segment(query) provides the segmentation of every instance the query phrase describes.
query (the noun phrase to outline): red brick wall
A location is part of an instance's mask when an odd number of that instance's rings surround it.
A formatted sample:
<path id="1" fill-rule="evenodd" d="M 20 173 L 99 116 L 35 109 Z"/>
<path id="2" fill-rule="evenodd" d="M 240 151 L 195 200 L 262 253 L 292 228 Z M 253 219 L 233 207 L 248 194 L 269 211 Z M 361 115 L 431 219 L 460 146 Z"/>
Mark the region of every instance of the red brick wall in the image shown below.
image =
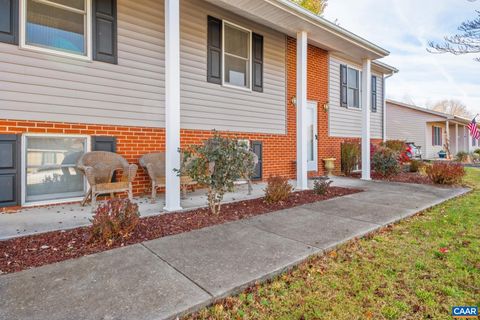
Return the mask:
<path id="1" fill-rule="evenodd" d="M 0 133 L 38 133 L 77 134 L 107 136 L 117 136 L 117 152 L 124 156 L 129 162 L 138 164 L 138 159 L 144 154 L 165 149 L 165 129 L 102 125 L 93 125 L 77 123 L 66 123 L 35 121 L 11 120 L 0 120 Z M 221 134 L 241 139 L 258 140 L 263 141 L 263 174 L 264 178 L 274 175 L 287 176 L 291 178 L 295 178 L 296 140 L 296 108 L 290 102 L 296 94 L 296 40 L 292 38 L 287 38 L 287 111 L 286 134 L 267 134 L 220 132 Z M 328 100 L 328 52 L 312 46 L 308 46 L 308 99 L 318 101 L 318 132 L 319 138 L 318 145 L 319 173 L 323 173 L 323 158 L 332 157 L 337 158 L 336 167 L 337 174 L 340 169 L 340 145 L 346 139 L 328 137 L 328 113 L 324 111 L 323 106 Z M 199 130 L 181 130 L 181 142 L 182 146 L 201 142 L 211 136 L 212 132 Z M 134 192 L 138 195 L 146 192 L 148 188 L 148 176 L 140 169 L 134 184 Z"/>

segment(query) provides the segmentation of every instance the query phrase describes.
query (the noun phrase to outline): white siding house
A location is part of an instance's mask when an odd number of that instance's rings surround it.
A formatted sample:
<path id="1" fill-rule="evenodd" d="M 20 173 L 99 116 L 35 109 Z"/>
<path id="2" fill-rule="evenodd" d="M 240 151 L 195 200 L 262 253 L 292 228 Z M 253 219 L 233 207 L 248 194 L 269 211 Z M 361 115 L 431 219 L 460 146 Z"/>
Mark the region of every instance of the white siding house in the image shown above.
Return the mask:
<path id="1" fill-rule="evenodd" d="M 478 145 L 478 141 L 472 141 L 467 128 L 470 120 L 415 106 L 391 100 L 387 100 L 386 105 L 386 111 L 387 139 L 397 139 L 415 143 L 415 145 L 421 147 L 422 153 L 422 157 L 426 159 L 436 159 L 440 151 L 449 149 L 451 155 L 454 156 L 459 152 L 470 152 L 474 150 L 476 145 Z"/>

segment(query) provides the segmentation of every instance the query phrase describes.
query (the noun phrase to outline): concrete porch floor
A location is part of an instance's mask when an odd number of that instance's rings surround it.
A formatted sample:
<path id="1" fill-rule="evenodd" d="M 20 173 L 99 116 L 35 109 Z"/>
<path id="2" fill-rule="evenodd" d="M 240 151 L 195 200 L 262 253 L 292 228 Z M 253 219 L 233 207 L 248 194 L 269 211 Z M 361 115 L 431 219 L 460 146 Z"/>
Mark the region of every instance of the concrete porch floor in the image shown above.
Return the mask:
<path id="1" fill-rule="evenodd" d="M 83 207 L 78 203 L 73 204 L 59 204 L 50 206 L 26 208 L 17 213 L 9 214 L 0 214 L 0 240 L 4 240 L 12 238 L 59 230 L 66 230 L 90 225 L 89 219 L 91 219 L 93 214 L 92 209 L 90 205 Z M 146 217 L 168 213 L 163 210 L 165 204 L 164 193 L 158 194 L 156 203 L 151 203 L 150 198 L 144 197 L 138 197 L 134 198 L 134 202 L 138 204 L 141 217 Z M 237 185 L 235 192 L 227 193 L 224 198 L 224 202 L 231 202 L 252 199 L 262 197 L 264 194 L 265 183 L 257 183 L 252 185 L 253 189 L 252 194 L 248 196 L 248 186 L 244 184 Z M 206 189 L 200 189 L 193 192 L 189 192 L 186 199 L 182 199 L 181 204 L 184 210 L 189 210 L 207 206 Z"/>

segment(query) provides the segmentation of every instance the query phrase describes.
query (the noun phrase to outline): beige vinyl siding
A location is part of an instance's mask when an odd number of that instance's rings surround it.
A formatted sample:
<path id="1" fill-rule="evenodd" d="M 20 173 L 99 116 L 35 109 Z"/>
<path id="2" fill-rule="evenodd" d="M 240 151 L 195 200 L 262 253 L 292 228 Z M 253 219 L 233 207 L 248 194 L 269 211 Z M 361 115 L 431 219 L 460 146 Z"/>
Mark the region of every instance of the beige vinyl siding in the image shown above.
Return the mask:
<path id="1" fill-rule="evenodd" d="M 446 141 L 446 127 L 445 122 L 440 122 L 436 123 L 427 123 L 426 126 L 426 140 L 425 157 L 428 159 L 434 159 L 439 158 L 438 152 L 444 150 L 444 145 Z M 436 127 L 440 127 L 442 131 L 442 145 L 440 146 L 434 146 L 433 143 L 433 129 L 434 125 Z M 453 150 L 449 151 L 453 152 Z"/>
<path id="2" fill-rule="evenodd" d="M 136 1 L 118 0 L 118 65 L 98 62 L 89 62 L 20 49 L 15 45 L 0 44 L 0 105 L 2 118 L 54 121 L 61 121 L 138 126 L 158 126 L 164 124 L 164 41 L 162 17 L 163 4 L 152 0 L 140 0 Z"/>
<path id="3" fill-rule="evenodd" d="M 181 5 L 181 44 L 182 48 L 181 61 L 181 81 L 182 127 L 189 129 L 204 129 L 231 130 L 245 132 L 285 133 L 286 127 L 286 100 L 285 96 L 286 86 L 285 63 L 286 39 L 283 34 L 249 21 L 217 7 L 199 0 L 182 0 Z M 207 15 L 234 23 L 264 36 L 264 89 L 263 93 L 246 91 L 206 82 L 207 66 L 206 44 L 207 36 Z"/>
<path id="4" fill-rule="evenodd" d="M 118 65 L 93 61 L 89 62 L 20 49 L 16 46 L 0 43 L 0 109 L 2 118 L 34 120 L 80 122 L 84 123 L 160 127 L 165 127 L 164 88 L 164 14 L 163 1 L 145 0 L 118 0 Z M 181 0 L 181 127 L 191 129 L 212 129 L 250 132 L 285 133 L 286 115 L 285 36 L 268 28 L 253 23 L 199 0 Z M 263 35 L 265 43 L 264 76 L 264 93 L 249 92 L 227 88 L 206 82 L 206 42 L 207 38 L 206 21 L 209 14 L 241 25 Z"/>
<path id="5" fill-rule="evenodd" d="M 387 102 L 387 110 L 386 114 L 387 118 L 387 140 L 395 139 L 404 140 L 408 142 L 413 142 L 418 146 L 422 146 L 422 156 L 428 158 L 432 157 L 435 148 L 432 148 L 431 125 L 427 126 L 427 122 L 444 121 L 442 117 L 396 105 Z"/>
<path id="6" fill-rule="evenodd" d="M 329 69 L 329 135 L 336 137 L 361 137 L 362 129 L 362 112 L 361 108 L 346 108 L 341 106 L 340 97 L 340 65 L 345 64 L 351 67 L 361 70 L 361 65 L 346 61 L 334 56 L 330 56 Z M 371 74 L 377 76 L 377 112 L 371 112 L 371 137 L 377 139 L 383 138 L 383 98 L 382 75 L 373 71 Z"/>

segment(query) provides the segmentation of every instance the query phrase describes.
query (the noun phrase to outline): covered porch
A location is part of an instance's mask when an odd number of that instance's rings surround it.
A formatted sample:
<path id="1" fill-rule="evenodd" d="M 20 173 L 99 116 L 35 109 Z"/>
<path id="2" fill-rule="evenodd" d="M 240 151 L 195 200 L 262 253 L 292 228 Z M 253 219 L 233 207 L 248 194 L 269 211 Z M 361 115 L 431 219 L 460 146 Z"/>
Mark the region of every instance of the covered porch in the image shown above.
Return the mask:
<path id="1" fill-rule="evenodd" d="M 449 158 L 454 159 L 459 152 L 466 152 L 468 153 L 473 152 L 478 144 L 478 141 L 473 141 L 468 129 L 469 120 L 452 116 L 450 120 L 427 122 L 426 127 L 426 151 L 425 159 L 439 159 L 439 152 L 444 151 L 449 155 Z"/>
<path id="2" fill-rule="evenodd" d="M 11 214 L 0 214 L 0 241 L 7 239 L 60 230 L 66 230 L 81 227 L 89 226 L 94 213 L 90 205 L 82 206 L 78 203 L 71 203 L 37 207 L 25 208 Z M 161 209 L 165 206 L 165 194 L 159 194 L 155 203 L 152 203 L 150 198 L 144 197 L 138 197 L 134 198 L 134 202 L 138 204 L 141 218 L 165 214 L 166 210 Z M 248 186 L 244 184 L 237 185 L 235 192 L 225 194 L 224 203 L 227 203 L 264 197 L 264 193 L 265 183 L 254 183 L 251 195 L 248 194 Z M 193 192 L 188 193 L 186 198 L 180 201 L 184 211 L 205 207 L 207 206 L 207 198 L 205 189 L 199 189 Z"/>
<path id="3" fill-rule="evenodd" d="M 282 0 L 266 1 L 262 2 L 254 1 L 206 0 L 237 15 L 264 25 L 296 39 L 296 94 L 294 98 L 296 110 L 296 190 L 308 189 L 308 121 L 309 113 L 307 109 L 308 105 L 307 88 L 308 45 L 313 45 L 328 51 L 342 54 L 348 58 L 361 62 L 362 70 L 361 86 L 363 90 L 362 98 L 362 132 L 361 136 L 363 160 L 362 179 L 370 181 L 370 159 L 369 155 L 371 135 L 371 95 L 372 61 L 387 56 L 389 52 L 381 48 L 294 4 L 290 1 Z M 166 176 L 165 211 L 176 211 L 185 207 L 180 198 L 180 181 L 174 170 L 180 167 L 180 156 L 177 151 L 180 146 L 180 131 L 181 127 L 180 118 L 181 109 L 180 92 L 180 77 L 181 73 L 180 58 L 180 29 L 181 13 L 179 1 L 171 0 L 165 0 L 165 106 L 166 152 L 167 156 L 166 169 Z"/>

